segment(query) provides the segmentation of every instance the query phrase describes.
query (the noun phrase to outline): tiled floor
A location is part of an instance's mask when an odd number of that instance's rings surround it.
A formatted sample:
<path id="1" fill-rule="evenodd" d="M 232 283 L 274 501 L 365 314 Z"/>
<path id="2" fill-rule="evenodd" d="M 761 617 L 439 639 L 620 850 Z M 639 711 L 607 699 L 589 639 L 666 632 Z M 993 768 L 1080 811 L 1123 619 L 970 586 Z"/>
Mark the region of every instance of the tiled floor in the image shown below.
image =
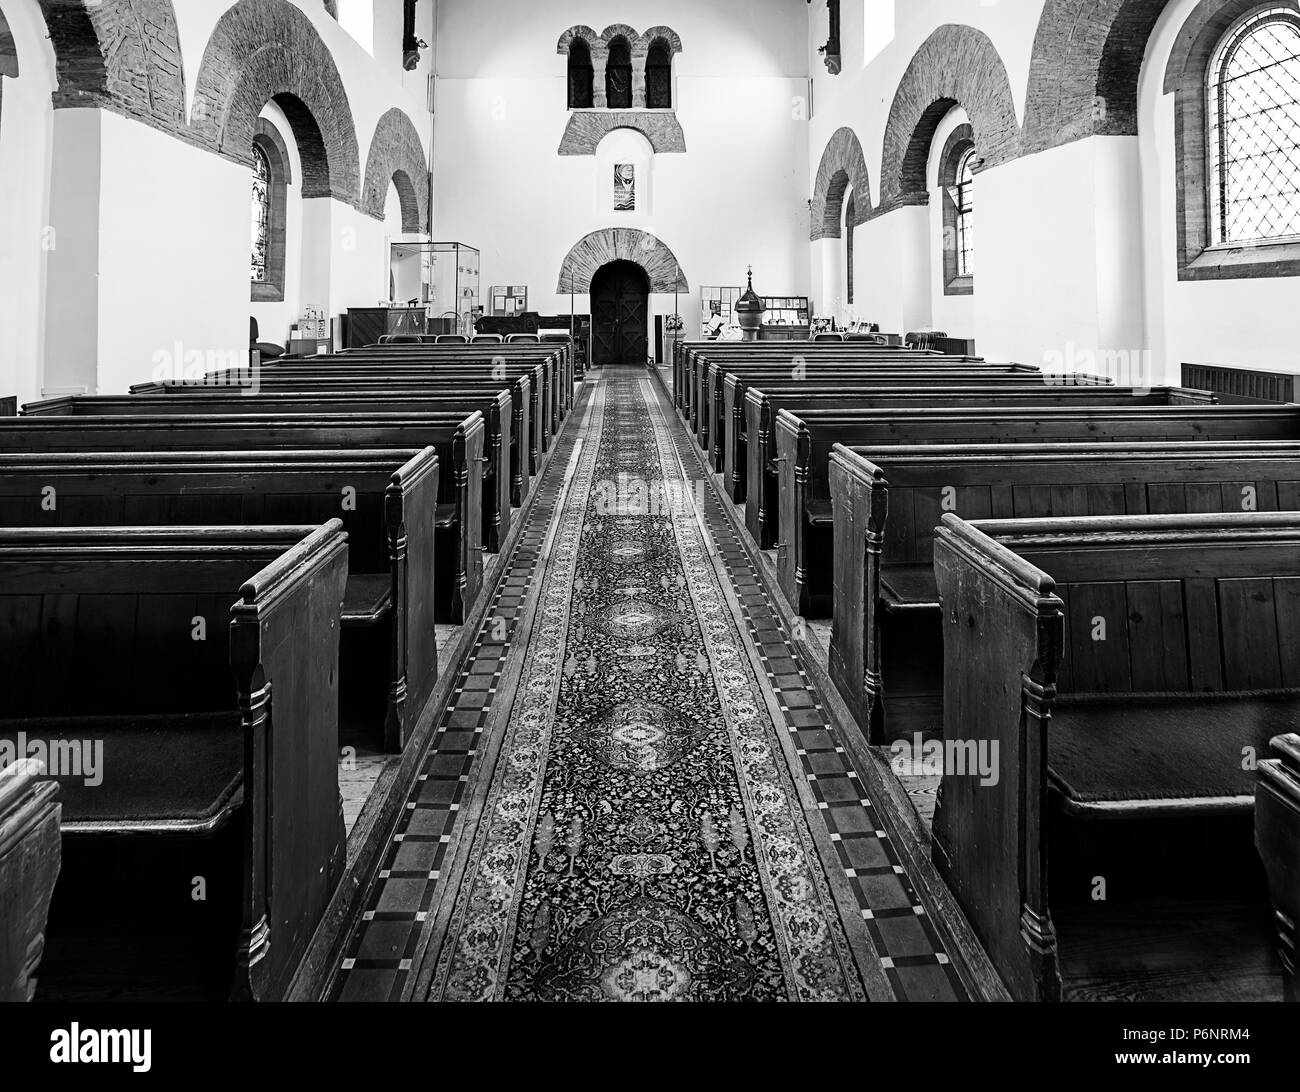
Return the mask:
<path id="1" fill-rule="evenodd" d="M 333 995 L 346 1001 L 399 999 L 413 971 L 417 940 L 432 904 L 448 844 L 515 631 L 515 621 L 536 573 L 539 548 L 546 536 L 567 462 L 582 429 L 585 398 L 574 411 L 539 487 L 539 496 L 474 646 L 461 669 L 458 682 L 384 863 L 367 896 L 365 916 L 349 942 Z M 703 497 L 703 522 L 726 569 L 744 627 L 767 673 L 821 822 L 835 848 L 882 967 L 897 1000 L 958 999 L 965 995 L 927 912 L 905 872 L 848 752 L 841 744 L 809 677 L 713 488 L 707 484 L 696 494 Z M 688 478 L 694 483 L 707 481 L 690 439 L 661 390 L 659 419 L 670 431 Z"/>

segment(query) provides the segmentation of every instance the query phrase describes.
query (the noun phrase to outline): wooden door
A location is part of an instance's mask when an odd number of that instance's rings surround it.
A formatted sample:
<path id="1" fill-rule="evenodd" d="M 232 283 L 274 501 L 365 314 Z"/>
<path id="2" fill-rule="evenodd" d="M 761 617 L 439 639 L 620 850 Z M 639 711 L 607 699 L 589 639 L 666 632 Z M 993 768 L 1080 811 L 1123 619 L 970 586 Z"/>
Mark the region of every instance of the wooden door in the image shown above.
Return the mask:
<path id="1" fill-rule="evenodd" d="M 644 272 L 636 263 L 620 261 L 602 267 L 592 281 L 593 362 L 596 366 L 620 363 L 645 363 L 648 351 L 648 282 Z"/>

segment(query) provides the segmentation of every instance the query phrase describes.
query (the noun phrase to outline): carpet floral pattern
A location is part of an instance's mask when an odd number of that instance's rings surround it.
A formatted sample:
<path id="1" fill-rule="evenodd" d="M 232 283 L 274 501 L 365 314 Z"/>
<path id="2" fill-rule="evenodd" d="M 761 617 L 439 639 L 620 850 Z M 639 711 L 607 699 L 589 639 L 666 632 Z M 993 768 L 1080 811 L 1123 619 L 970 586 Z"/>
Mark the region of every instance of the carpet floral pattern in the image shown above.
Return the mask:
<path id="1" fill-rule="evenodd" d="M 779 736 L 718 576 L 709 541 L 698 521 L 677 455 L 643 382 L 630 375 L 602 385 L 543 559 L 521 666 L 494 763 L 483 763 L 467 791 L 466 837 L 435 909 L 436 939 L 426 955 L 428 995 L 433 1000 L 858 1000 L 866 997 L 860 965 L 861 919 L 829 880 Z M 641 487 L 631 493 L 608 486 L 632 476 Z"/>

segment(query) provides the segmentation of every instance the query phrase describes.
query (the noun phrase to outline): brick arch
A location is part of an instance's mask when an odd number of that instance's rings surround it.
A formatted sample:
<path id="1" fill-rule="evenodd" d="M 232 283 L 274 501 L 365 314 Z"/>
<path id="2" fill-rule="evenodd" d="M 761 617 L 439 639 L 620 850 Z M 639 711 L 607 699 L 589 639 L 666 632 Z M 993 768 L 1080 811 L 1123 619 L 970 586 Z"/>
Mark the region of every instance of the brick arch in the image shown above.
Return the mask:
<path id="1" fill-rule="evenodd" d="M 58 86 L 52 98 L 54 108 L 91 107 L 108 109 L 172 132 L 185 129 L 185 80 L 176 20 L 171 0 L 39 0 L 55 56 Z"/>
<path id="2" fill-rule="evenodd" d="M 1137 133 L 1137 87 L 1145 51 L 1156 24 L 1171 0 L 1046 0 L 1034 41 L 1028 86 L 1024 135 L 1024 155 L 1094 135 L 1133 135 Z"/>
<path id="3" fill-rule="evenodd" d="M 669 48 L 670 55 L 675 55 L 683 51 L 682 41 L 678 33 L 668 26 L 660 25 L 648 29 L 640 37 L 639 47 L 641 51 L 647 53 L 656 39 L 663 39 Z"/>
<path id="4" fill-rule="evenodd" d="M 1015 159 L 1019 153 L 1020 131 L 1006 68 L 988 36 L 970 26 L 947 24 L 937 29 L 917 50 L 901 81 L 892 104 L 885 132 L 881 176 L 881 201 L 875 215 L 900 206 L 928 204 L 929 192 L 926 170 L 931 143 L 941 120 L 955 106 L 962 105 L 970 119 L 985 168 Z"/>
<path id="5" fill-rule="evenodd" d="M 811 212 L 811 239 L 840 238 L 842 233 L 844 195 L 852 187 L 855 211 L 854 225 L 862 223 L 871 218 L 871 199 L 869 174 L 861 144 L 852 128 L 842 127 L 832 135 L 823 153 L 815 181 Z"/>
<path id="6" fill-rule="evenodd" d="M 573 40 L 577 38 L 582 38 L 587 42 L 588 46 L 594 49 L 601 41 L 601 35 L 591 27 L 584 25 L 575 25 L 564 32 L 560 37 L 557 43 L 557 53 L 567 55 Z"/>
<path id="7" fill-rule="evenodd" d="M 652 293 L 686 293 L 690 291 L 687 280 L 673 252 L 658 237 L 646 232 L 629 228 L 607 228 L 587 234 L 572 248 L 564 259 L 557 284 L 557 293 L 563 295 L 571 293 L 588 294 L 593 276 L 602 266 L 614 261 L 629 261 L 638 265 L 646 272 Z"/>
<path id="8" fill-rule="evenodd" d="M 363 193 L 363 211 L 375 219 L 383 220 L 389 184 L 396 186 L 402 210 L 402 230 L 406 233 L 421 233 L 429 230 L 429 192 L 427 160 L 420 136 L 409 116 L 399 108 L 391 108 L 380 118 L 371 141 L 367 160 Z"/>
<path id="9" fill-rule="evenodd" d="M 567 124 L 558 151 L 559 155 L 595 155 L 601 140 L 615 129 L 632 129 L 644 136 L 656 154 L 671 153 L 683 153 L 687 150 L 683 129 L 673 112 L 602 111 L 573 111 Z"/>
<path id="10" fill-rule="evenodd" d="M 607 47 L 615 38 L 621 36 L 626 38 L 634 56 L 641 42 L 641 35 L 633 28 L 626 24 L 612 24 L 604 29 L 598 37 Z"/>
<path id="11" fill-rule="evenodd" d="M 302 163 L 302 193 L 304 197 L 332 196 L 353 205 L 359 204 L 360 172 L 358 143 L 350 104 L 334 60 L 306 14 L 286 0 L 240 0 L 220 18 L 207 45 L 198 77 L 191 116 L 192 133 L 202 145 L 236 162 L 250 163 L 250 147 L 256 119 L 267 102 L 274 101 L 283 108 L 293 130 Z"/>

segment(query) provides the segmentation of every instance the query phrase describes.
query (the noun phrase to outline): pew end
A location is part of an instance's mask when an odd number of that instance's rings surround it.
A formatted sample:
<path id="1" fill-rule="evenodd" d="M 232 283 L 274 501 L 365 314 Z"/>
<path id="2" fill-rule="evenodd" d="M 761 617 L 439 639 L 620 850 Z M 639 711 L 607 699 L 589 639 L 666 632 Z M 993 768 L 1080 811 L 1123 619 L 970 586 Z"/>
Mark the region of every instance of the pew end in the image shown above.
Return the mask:
<path id="1" fill-rule="evenodd" d="M 61 862 L 60 822 L 61 812 L 57 783 L 42 779 L 46 768 L 37 760 L 21 759 L 0 770 L 0 1002 L 29 1002 L 36 993 L 36 975 L 44 950 L 49 909 Z"/>
<path id="2" fill-rule="evenodd" d="M 1284 998 L 1291 1002 L 1300 1001 L 1300 985 L 1297 981 L 1297 930 L 1300 925 L 1300 735 L 1288 733 L 1270 741 L 1270 757 L 1258 764 L 1258 782 L 1255 798 L 1255 843 L 1268 880 L 1278 944 L 1278 955 L 1284 978 Z"/>

